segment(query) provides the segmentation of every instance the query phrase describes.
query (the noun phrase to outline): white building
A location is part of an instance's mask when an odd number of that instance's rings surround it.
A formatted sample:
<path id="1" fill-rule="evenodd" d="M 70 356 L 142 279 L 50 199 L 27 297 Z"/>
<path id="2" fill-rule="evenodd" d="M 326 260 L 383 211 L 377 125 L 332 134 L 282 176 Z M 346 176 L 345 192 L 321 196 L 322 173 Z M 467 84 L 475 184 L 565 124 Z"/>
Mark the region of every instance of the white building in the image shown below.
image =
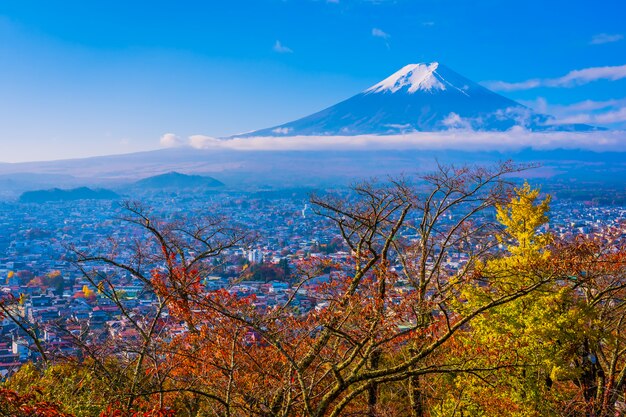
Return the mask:
<path id="1" fill-rule="evenodd" d="M 262 263 L 263 261 L 263 254 L 260 250 L 256 249 L 255 249 L 248 251 L 247 258 L 250 263 Z"/>

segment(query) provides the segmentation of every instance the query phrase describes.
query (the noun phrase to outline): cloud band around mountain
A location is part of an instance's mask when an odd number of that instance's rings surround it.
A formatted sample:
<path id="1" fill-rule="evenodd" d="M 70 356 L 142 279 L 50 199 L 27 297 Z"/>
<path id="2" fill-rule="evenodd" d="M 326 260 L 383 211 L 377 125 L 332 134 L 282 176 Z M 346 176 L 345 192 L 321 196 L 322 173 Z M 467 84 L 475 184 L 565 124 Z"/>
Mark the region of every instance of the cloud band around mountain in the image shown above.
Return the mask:
<path id="1" fill-rule="evenodd" d="M 532 132 L 520 127 L 516 127 L 505 132 L 468 131 L 460 129 L 441 132 L 418 132 L 400 135 L 321 136 L 248 137 L 244 138 L 220 139 L 202 135 L 190 136 L 189 146 L 199 149 L 217 149 L 243 151 L 287 151 L 350 150 L 407 150 L 411 149 L 436 150 L 457 150 L 506 151 L 531 148 L 537 150 L 564 149 L 578 149 L 598 151 L 626 151 L 626 131 L 564 132 Z"/>

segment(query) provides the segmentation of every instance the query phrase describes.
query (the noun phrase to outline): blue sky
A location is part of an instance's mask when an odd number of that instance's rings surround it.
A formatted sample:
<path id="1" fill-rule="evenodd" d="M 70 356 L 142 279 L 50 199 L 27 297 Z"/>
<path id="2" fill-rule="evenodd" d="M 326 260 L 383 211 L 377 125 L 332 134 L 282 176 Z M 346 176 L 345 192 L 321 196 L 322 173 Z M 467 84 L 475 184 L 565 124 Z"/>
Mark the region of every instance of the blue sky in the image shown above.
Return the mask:
<path id="1" fill-rule="evenodd" d="M 502 94 L 563 118 L 622 129 L 626 126 L 626 7 L 621 0 L 604 1 L 402 0 L 326 0 L 134 1 L 62 1 L 2 0 L 0 6 L 0 162 L 66 158 L 119 153 L 159 148 L 159 138 L 170 131 L 183 138 L 196 134 L 223 136 L 275 125 L 312 113 L 365 89 L 410 62 L 439 61 L 467 77 L 501 90 Z M 571 71 L 593 69 L 565 78 Z"/>

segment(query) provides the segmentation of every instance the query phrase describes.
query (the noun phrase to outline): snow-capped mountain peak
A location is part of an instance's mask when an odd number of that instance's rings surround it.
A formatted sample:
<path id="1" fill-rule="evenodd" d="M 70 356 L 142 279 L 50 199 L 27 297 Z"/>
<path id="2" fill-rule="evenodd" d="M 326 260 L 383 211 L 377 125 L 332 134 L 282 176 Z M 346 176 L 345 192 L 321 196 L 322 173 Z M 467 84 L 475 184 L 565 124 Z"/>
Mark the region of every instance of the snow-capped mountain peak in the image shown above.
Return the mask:
<path id="1" fill-rule="evenodd" d="M 310 115 L 281 125 L 252 132 L 237 137 L 264 136 L 315 136 L 384 135 L 434 131 L 461 130 L 506 131 L 516 126 L 535 131 L 560 130 L 591 130 L 595 128 L 585 125 L 552 125 L 548 116 L 536 113 L 523 105 L 487 89 L 438 62 L 407 65 L 382 81 L 358 94 L 332 106 Z"/>
<path id="2" fill-rule="evenodd" d="M 445 81 L 435 72 L 439 66 L 439 62 L 435 62 L 428 64 L 425 63 L 411 64 L 405 66 L 395 73 L 377 84 L 365 90 L 365 93 L 378 93 L 389 92 L 394 93 L 407 87 L 407 93 L 414 93 L 418 91 L 446 90 Z"/>

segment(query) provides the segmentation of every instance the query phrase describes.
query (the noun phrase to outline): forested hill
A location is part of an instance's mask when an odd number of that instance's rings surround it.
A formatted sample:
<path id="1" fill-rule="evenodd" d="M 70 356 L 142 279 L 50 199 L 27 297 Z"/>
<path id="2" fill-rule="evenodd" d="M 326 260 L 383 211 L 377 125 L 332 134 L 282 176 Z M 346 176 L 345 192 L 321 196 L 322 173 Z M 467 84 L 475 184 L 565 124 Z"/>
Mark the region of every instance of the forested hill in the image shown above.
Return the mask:
<path id="1" fill-rule="evenodd" d="M 209 176 L 193 175 L 188 175 L 176 172 L 170 172 L 164 174 L 153 176 L 139 180 L 132 185 L 135 187 L 140 187 L 144 189 L 169 189 L 173 188 L 178 189 L 201 188 L 206 188 L 219 187 L 224 185 L 223 183 L 214 178 Z"/>
<path id="2" fill-rule="evenodd" d="M 96 199 L 100 200 L 105 199 L 116 199 L 120 197 L 118 194 L 110 190 L 104 189 L 93 189 L 86 187 L 82 187 L 78 188 L 65 190 L 57 188 L 46 190 L 29 191 L 25 192 L 19 197 L 19 201 L 23 203 L 40 203 L 52 201 L 69 201 L 91 199 Z"/>

